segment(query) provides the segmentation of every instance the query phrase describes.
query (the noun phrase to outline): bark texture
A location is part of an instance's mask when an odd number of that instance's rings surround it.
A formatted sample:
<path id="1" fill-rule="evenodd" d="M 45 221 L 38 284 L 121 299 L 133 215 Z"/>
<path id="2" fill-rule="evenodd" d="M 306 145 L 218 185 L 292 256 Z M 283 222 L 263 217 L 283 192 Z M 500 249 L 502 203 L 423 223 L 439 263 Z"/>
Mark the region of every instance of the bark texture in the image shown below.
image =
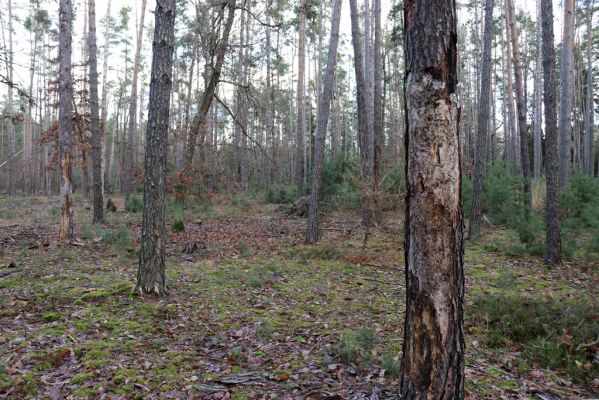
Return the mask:
<path id="1" fill-rule="evenodd" d="M 405 323 L 400 394 L 402 399 L 461 399 L 464 395 L 464 348 L 463 315 L 464 278 L 463 269 L 463 220 L 461 206 L 461 178 L 459 134 L 459 106 L 456 93 L 457 79 L 457 57 L 456 6 L 454 0 L 406 0 L 404 4 L 406 69 L 404 92 L 406 103 L 406 214 L 405 237 L 407 305 Z"/>
<path id="2" fill-rule="evenodd" d="M 574 31 L 574 12 L 575 4 L 574 0 L 564 0 L 564 13 L 563 34 L 560 79 L 560 90 L 561 88 L 559 115 L 559 177 L 560 187 L 566 186 L 569 180 L 571 156 L 571 125 L 572 81 L 573 72 L 572 67 Z"/>
<path id="3" fill-rule="evenodd" d="M 156 0 L 155 23 L 150 89 L 148 120 L 146 135 L 145 168 L 144 181 L 144 200 L 141 245 L 137 278 L 136 291 L 147 294 L 154 293 L 160 295 L 167 294 L 167 287 L 165 277 L 165 196 L 166 164 L 168 141 L 169 113 L 172 82 L 172 66 L 174 43 L 175 0 Z"/>
<path id="4" fill-rule="evenodd" d="M 301 194 L 303 194 L 304 176 L 306 171 L 304 169 L 305 147 L 305 96 L 305 35 L 306 21 L 305 0 L 301 0 L 300 5 L 300 18 L 299 33 L 298 56 L 298 71 L 297 94 L 297 121 L 296 132 L 295 155 L 295 171 L 294 169 L 295 182 L 298 187 Z"/>
<path id="5" fill-rule="evenodd" d="M 73 87 L 71 73 L 72 38 L 71 34 L 72 24 L 72 0 L 60 0 L 59 11 L 60 30 L 59 35 L 59 154 L 61 166 L 60 183 L 61 211 L 59 237 L 61 241 L 74 239 L 73 207 L 71 170 L 72 166 L 71 161 L 73 125 Z"/>
<path id="6" fill-rule="evenodd" d="M 483 50 L 481 88 L 479 101 L 478 120 L 477 124 L 478 130 L 476 151 L 475 158 L 474 183 L 472 209 L 472 215 L 470 221 L 468 237 L 471 238 L 475 237 L 480 233 L 482 217 L 482 197 L 483 175 L 485 168 L 487 142 L 489 134 L 489 125 L 488 121 L 491 117 L 490 112 L 490 95 L 492 80 L 491 76 L 492 60 L 492 56 L 491 52 L 493 31 L 493 12 L 494 0 L 486 0 L 485 7 L 485 17 L 483 41 Z"/>
<path id="7" fill-rule="evenodd" d="M 528 134 L 526 116 L 526 105 L 524 84 L 518 37 L 518 32 L 515 20 L 516 20 L 513 0 L 506 0 L 506 16 L 509 28 L 509 33 L 512 50 L 513 60 L 513 67 L 515 79 L 516 105 L 517 110 L 518 128 L 520 149 L 520 160 L 524 184 L 524 189 L 525 203 L 528 209 L 531 203 L 530 184 L 530 168 L 528 146 Z"/>
<path id="8" fill-rule="evenodd" d="M 319 103 L 317 129 L 312 176 L 312 189 L 310 194 L 308 216 L 306 240 L 306 244 L 313 244 L 320 239 L 319 218 L 319 200 L 320 186 L 322 178 L 322 169 L 324 161 L 324 149 L 330 111 L 330 106 L 333 93 L 333 88 L 336 65 L 336 57 L 339 38 L 339 29 L 341 13 L 342 0 L 334 0 L 333 13 L 331 19 L 331 36 L 328 50 L 326 72 L 325 70 L 324 84 Z"/>
<path id="9" fill-rule="evenodd" d="M 362 202 L 363 214 L 362 221 L 363 225 L 368 226 L 372 225 L 374 208 L 373 199 L 371 195 L 371 190 L 373 171 L 372 157 L 371 127 L 369 115 L 373 115 L 369 111 L 368 97 L 366 82 L 365 62 L 358 17 L 358 13 L 357 0 L 349 0 L 350 8 L 352 31 L 352 39 L 354 54 L 354 66 L 356 79 L 358 114 L 358 139 L 362 168 Z"/>
<path id="10" fill-rule="evenodd" d="M 587 0 L 586 8 L 587 38 L 587 47 L 586 51 L 587 63 L 586 96 L 586 108 L 584 122 L 585 131 L 584 136 L 584 155 L 583 160 L 585 173 L 589 176 L 594 176 L 594 112 L 593 89 L 593 47 L 592 28 L 593 9 L 591 0 Z"/>
<path id="11" fill-rule="evenodd" d="M 559 177 L 557 110 L 557 83 L 556 62 L 554 44 L 552 1 L 542 1 L 541 10 L 542 29 L 544 89 L 545 130 L 546 138 L 546 178 L 547 194 L 546 217 L 546 252 L 545 261 L 551 264 L 559 264 L 561 260 L 560 192 Z"/>
<path id="12" fill-rule="evenodd" d="M 128 199 L 131 191 L 132 177 L 132 173 L 135 160 L 135 134 L 137 122 L 137 87 L 139 71 L 141 59 L 141 49 L 143 41 L 144 19 L 147 0 L 142 0 L 142 4 L 136 48 L 131 86 L 131 95 L 129 107 L 129 116 L 127 132 L 127 145 L 126 143 L 127 155 L 125 158 L 124 168 L 123 191 L 126 199 Z"/>
<path id="13" fill-rule="evenodd" d="M 90 105 L 90 117 L 92 141 L 93 201 L 93 223 L 104 223 L 103 209 L 102 170 L 101 136 L 99 115 L 98 92 L 97 52 L 96 35 L 96 27 L 95 0 L 89 0 L 88 9 L 89 16 L 88 17 L 89 29 L 88 38 L 89 60 Z"/>

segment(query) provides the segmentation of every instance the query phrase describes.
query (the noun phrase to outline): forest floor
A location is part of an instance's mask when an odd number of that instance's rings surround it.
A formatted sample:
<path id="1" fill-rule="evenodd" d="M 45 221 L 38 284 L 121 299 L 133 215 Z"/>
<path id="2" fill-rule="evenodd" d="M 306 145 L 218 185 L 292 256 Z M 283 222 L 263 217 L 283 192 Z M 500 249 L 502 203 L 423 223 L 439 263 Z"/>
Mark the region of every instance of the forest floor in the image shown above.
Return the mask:
<path id="1" fill-rule="evenodd" d="M 81 198 L 76 198 L 76 232 L 81 241 L 75 245 L 59 245 L 57 239 L 59 199 L 33 198 L 0 199 L 0 398 L 21 399 L 389 399 L 396 398 L 405 303 L 402 218 L 399 212 L 386 215 L 385 223 L 372 231 L 366 244 L 357 213 L 334 213 L 325 220 L 323 242 L 317 246 L 303 246 L 305 220 L 288 216 L 275 206 L 245 201 L 187 210 L 186 232 L 174 232 L 169 226 L 166 259 L 169 295 L 161 298 L 139 296 L 132 293 L 136 275 L 141 213 L 110 212 L 105 227 L 91 227 L 91 210 Z M 499 227 L 487 229 L 480 240 L 466 245 L 466 380 L 467 399 L 592 398 L 599 396 L 599 379 L 585 373 L 593 367 L 575 360 L 581 374 L 543 368 L 530 355 L 531 350 L 492 330 L 486 306 L 506 297 L 530 307 L 527 299 L 545 299 L 560 304 L 598 303 L 599 277 L 592 261 L 575 261 L 550 269 L 540 259 L 497 251 L 498 244 L 510 241 L 510 233 Z M 580 325 L 564 330 L 561 347 L 568 347 L 569 333 Z M 192 255 L 182 252 L 186 244 L 195 243 Z M 598 343 L 579 344 L 594 353 Z M 583 314 L 581 324 L 598 316 Z M 573 308 L 567 308 L 569 314 L 578 315 Z M 524 308 L 524 315 L 537 309 Z"/>

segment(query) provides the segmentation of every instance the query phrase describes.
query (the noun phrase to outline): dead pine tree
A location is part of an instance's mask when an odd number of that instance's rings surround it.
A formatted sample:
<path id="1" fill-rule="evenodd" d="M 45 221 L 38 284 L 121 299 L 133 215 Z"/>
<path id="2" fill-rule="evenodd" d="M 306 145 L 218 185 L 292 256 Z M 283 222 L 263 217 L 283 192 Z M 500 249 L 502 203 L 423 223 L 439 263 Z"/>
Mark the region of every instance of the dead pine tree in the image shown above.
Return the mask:
<path id="1" fill-rule="evenodd" d="M 464 347 L 463 303 L 464 289 L 463 256 L 463 220 L 461 206 L 461 175 L 458 120 L 459 110 L 457 95 L 457 37 L 455 0 L 405 0 L 404 4 L 405 60 L 406 138 L 406 190 L 405 245 L 406 305 L 400 392 L 401 399 L 462 399 L 464 395 Z"/>
<path id="2" fill-rule="evenodd" d="M 71 72 L 72 34 L 72 0 L 60 0 L 59 11 L 60 30 L 59 35 L 59 142 L 60 172 L 60 187 L 61 209 L 59 236 L 60 241 L 73 241 L 74 235 L 72 185 L 71 175 L 72 169 L 72 159 L 73 111 L 73 86 Z"/>

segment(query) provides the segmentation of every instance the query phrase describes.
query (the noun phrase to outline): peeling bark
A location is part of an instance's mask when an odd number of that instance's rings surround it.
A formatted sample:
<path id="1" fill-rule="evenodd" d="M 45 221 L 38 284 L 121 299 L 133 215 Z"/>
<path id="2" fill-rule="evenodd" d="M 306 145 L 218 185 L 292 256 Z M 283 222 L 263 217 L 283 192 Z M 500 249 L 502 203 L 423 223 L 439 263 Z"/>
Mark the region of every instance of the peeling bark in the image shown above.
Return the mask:
<path id="1" fill-rule="evenodd" d="M 459 106 L 456 93 L 457 77 L 457 41 L 455 0 L 409 0 L 404 3 L 406 71 L 404 92 L 406 103 L 406 213 L 405 238 L 407 302 L 405 323 L 400 394 L 402 399 L 462 399 L 464 394 L 464 353 L 463 308 L 464 283 L 463 266 L 463 222 L 461 206 L 461 177 L 459 133 Z"/>

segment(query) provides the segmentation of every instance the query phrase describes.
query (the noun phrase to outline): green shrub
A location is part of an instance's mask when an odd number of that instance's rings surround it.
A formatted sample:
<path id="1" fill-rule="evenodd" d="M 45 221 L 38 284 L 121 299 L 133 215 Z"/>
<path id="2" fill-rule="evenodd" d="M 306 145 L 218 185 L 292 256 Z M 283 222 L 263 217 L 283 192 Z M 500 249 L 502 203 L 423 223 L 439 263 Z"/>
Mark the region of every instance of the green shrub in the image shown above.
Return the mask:
<path id="1" fill-rule="evenodd" d="M 468 177 L 464 175 L 462 181 L 462 207 L 465 218 L 471 218 L 472 207 L 473 185 L 473 181 Z"/>
<path id="2" fill-rule="evenodd" d="M 288 204 L 292 203 L 297 199 L 299 195 L 297 186 L 293 185 L 280 185 L 268 189 L 264 196 L 264 202 L 272 204 Z"/>
<path id="3" fill-rule="evenodd" d="M 591 343 L 596 340 L 597 332 L 599 332 L 599 319 L 595 317 L 599 314 L 599 304 L 591 299 L 584 298 L 576 300 L 531 298 L 519 295 L 515 296 L 483 295 L 474 300 L 472 308 L 468 313 L 477 325 L 488 327 L 486 342 L 490 347 L 500 347 L 515 346 L 521 350 L 525 358 L 540 365 L 544 368 L 565 372 L 578 382 L 587 382 L 590 378 L 599 374 L 599 365 L 592 363 L 594 352 L 590 347 L 580 345 Z"/>
<path id="4" fill-rule="evenodd" d="M 362 198 L 360 190 L 360 182 L 361 176 L 359 160 L 355 158 L 348 158 L 338 157 L 326 162 L 323 169 L 323 176 L 321 188 L 321 197 L 322 201 L 328 209 L 341 210 L 359 209 L 361 206 Z"/>
<path id="5" fill-rule="evenodd" d="M 11 219 L 16 218 L 17 215 L 15 211 L 11 210 L 0 210 L 0 219 Z"/>
<path id="6" fill-rule="evenodd" d="M 173 208 L 173 217 L 174 221 L 172 227 L 174 231 L 181 232 L 185 230 L 184 215 L 184 198 L 180 198 L 174 201 Z"/>
<path id="7" fill-rule="evenodd" d="M 135 213 L 142 211 L 143 207 L 143 203 L 140 197 L 136 194 L 131 194 L 128 200 L 126 201 L 125 206 L 126 211 L 130 212 Z"/>
<path id="8" fill-rule="evenodd" d="M 403 166 L 395 166 L 388 170 L 383 176 L 381 180 L 381 184 L 382 190 L 386 193 L 396 194 L 400 194 L 405 192 L 405 170 Z"/>

